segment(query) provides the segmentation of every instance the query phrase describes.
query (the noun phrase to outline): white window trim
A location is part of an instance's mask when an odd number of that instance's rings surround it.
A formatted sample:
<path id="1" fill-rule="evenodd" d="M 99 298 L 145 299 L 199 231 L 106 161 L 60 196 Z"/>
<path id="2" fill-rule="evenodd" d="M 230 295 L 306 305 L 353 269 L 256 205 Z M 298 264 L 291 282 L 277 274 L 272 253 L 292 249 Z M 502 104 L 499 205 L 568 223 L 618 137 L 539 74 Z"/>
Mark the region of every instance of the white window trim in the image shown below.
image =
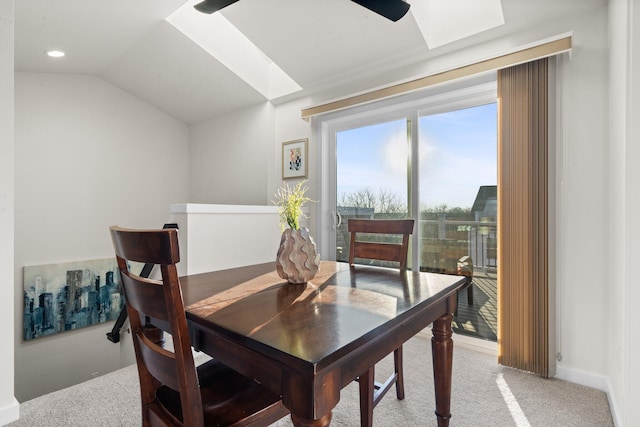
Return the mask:
<path id="1" fill-rule="evenodd" d="M 417 158 L 419 141 L 418 120 L 420 116 L 443 113 L 489 103 L 496 102 L 496 76 L 494 72 L 470 78 L 389 99 L 336 112 L 312 118 L 312 127 L 317 149 L 316 154 L 318 175 L 316 192 L 319 201 L 316 207 L 317 221 L 317 241 L 321 257 L 328 260 L 335 260 L 336 198 L 336 185 L 335 134 L 340 131 L 376 123 L 404 118 L 410 118 L 412 122 L 412 158 Z M 412 165 L 411 172 L 412 183 L 410 200 L 419 200 L 419 171 L 417 165 Z M 412 239 L 412 266 L 419 265 L 419 237 Z M 410 209 L 412 217 L 417 218 L 419 213 L 419 205 L 414 202 Z"/>

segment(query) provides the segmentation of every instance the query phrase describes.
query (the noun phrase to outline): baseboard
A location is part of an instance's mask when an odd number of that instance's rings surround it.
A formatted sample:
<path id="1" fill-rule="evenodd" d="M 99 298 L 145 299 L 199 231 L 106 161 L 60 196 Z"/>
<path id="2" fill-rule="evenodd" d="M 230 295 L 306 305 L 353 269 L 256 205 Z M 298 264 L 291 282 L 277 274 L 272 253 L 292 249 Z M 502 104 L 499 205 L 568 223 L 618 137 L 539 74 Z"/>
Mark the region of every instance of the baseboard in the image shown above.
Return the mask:
<path id="1" fill-rule="evenodd" d="M 573 369 L 557 366 L 555 377 L 559 379 L 593 388 L 607 392 L 608 392 L 608 381 L 607 377 Z"/>
<path id="2" fill-rule="evenodd" d="M 609 379 L 607 377 L 607 386 L 608 390 L 606 391 L 611 413 L 615 427 L 623 427 L 622 421 L 620 418 L 620 413 L 618 409 L 617 400 L 613 391 L 613 388 L 611 384 Z"/>
<path id="3" fill-rule="evenodd" d="M 613 392 L 613 388 L 608 377 L 597 375 L 574 369 L 557 366 L 555 378 L 600 390 L 606 393 L 610 408 L 613 420 L 615 426 L 622 426 L 622 423 L 618 409 L 617 401 Z"/>
<path id="4" fill-rule="evenodd" d="M 497 357 L 497 344 L 496 342 L 480 339 L 460 334 L 454 334 L 453 338 L 454 342 L 454 346 L 457 346 L 472 350 Z"/>
<path id="5" fill-rule="evenodd" d="M 10 405 L 0 408 L 0 425 L 3 426 L 15 421 L 19 420 L 20 411 L 19 413 L 20 406 L 19 402 L 13 397 L 13 401 Z"/>
<path id="6" fill-rule="evenodd" d="M 497 356 L 497 343 L 492 341 L 484 340 L 460 334 L 454 334 L 453 338 L 454 344 L 454 348 L 457 346 L 494 356 Z M 430 339 L 432 336 L 431 328 L 427 327 L 418 333 L 419 336 Z"/>

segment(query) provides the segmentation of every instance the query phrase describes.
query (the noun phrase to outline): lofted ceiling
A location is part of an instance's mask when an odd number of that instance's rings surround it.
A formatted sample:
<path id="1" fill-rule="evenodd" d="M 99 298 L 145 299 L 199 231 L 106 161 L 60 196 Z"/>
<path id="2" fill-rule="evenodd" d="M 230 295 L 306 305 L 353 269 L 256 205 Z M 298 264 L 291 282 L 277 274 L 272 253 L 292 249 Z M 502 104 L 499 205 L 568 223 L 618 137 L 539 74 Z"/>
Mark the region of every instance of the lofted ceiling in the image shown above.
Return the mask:
<path id="1" fill-rule="evenodd" d="M 501 38 L 553 21 L 562 22 L 566 17 L 606 1 L 600 0 L 471 0 L 501 6 L 505 24 L 474 25 L 482 19 L 482 11 L 461 7 L 463 0 L 409 0 L 413 9 L 396 23 L 386 19 L 349 0 L 242 0 L 218 12 L 264 54 L 263 62 L 272 61 L 301 88 L 294 93 L 272 97 L 252 85 L 224 60 L 213 55 L 165 19 L 188 2 L 184 0 L 111 0 L 107 3 L 96 0 L 21 0 L 15 2 L 15 71 L 50 73 L 68 73 L 96 75 L 186 123 L 194 123 L 268 100 L 277 103 L 290 98 L 357 84 L 365 80 L 377 85 L 390 84 L 403 73 L 393 73 L 459 49 Z M 44 53 L 52 48 L 66 51 L 65 58 L 50 58 Z M 417 11 L 425 6 L 417 2 L 432 2 L 426 18 Z M 211 42 L 224 48 L 229 41 L 225 36 Z M 447 4 L 453 15 L 434 7 L 439 4 Z M 441 33 L 448 28 L 461 30 L 452 35 Z M 427 38 L 424 27 L 437 30 Z M 205 19 L 214 15 L 201 15 Z"/>

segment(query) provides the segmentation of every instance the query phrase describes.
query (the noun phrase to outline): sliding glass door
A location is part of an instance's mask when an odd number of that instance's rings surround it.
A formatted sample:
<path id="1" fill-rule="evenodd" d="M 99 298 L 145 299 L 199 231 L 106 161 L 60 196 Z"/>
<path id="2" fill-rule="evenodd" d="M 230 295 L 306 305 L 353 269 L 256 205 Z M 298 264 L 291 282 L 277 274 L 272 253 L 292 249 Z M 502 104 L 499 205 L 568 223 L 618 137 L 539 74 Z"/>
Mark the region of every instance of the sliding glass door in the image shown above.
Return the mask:
<path id="1" fill-rule="evenodd" d="M 321 246 L 326 245 L 322 256 L 347 262 L 349 237 L 347 223 L 349 218 L 414 218 L 418 224 L 412 239 L 409 261 L 410 268 L 447 274 L 466 275 L 472 283 L 473 297 L 465 290 L 460 294 L 458 310 L 453 326 L 456 332 L 495 341 L 497 328 L 496 266 L 497 260 L 496 198 L 497 166 L 497 113 L 495 83 L 398 104 L 389 103 L 381 108 L 364 109 L 352 115 L 341 113 L 320 122 L 322 167 L 321 212 L 324 219 L 320 220 Z"/>
<path id="2" fill-rule="evenodd" d="M 378 219 L 383 218 L 408 218 L 408 155 L 410 147 L 410 135 L 408 131 L 407 118 L 363 126 L 336 132 L 336 205 L 335 209 L 337 217 L 336 236 L 336 260 L 347 261 L 349 252 L 349 236 L 347 225 L 350 218 Z"/>
<path id="3" fill-rule="evenodd" d="M 419 197 L 420 203 L 420 270 L 466 276 L 473 283 L 459 295 L 458 312 L 453 324 L 454 331 L 495 341 L 497 332 L 497 273 L 496 269 L 497 249 L 497 103 L 492 103 L 435 114 L 421 115 L 419 119 L 420 187 Z"/>

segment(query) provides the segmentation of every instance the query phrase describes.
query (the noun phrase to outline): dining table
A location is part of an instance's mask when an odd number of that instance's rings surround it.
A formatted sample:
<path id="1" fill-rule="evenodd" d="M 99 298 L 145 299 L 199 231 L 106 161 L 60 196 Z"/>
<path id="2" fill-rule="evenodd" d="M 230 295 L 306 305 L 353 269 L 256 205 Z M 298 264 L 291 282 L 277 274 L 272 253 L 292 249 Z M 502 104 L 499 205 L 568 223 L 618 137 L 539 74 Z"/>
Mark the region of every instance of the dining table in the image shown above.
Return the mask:
<path id="1" fill-rule="evenodd" d="M 281 396 L 295 426 L 315 427 L 330 426 L 333 408 L 339 403 L 341 390 L 405 342 L 430 325 L 432 330 L 431 349 L 437 426 L 448 426 L 450 417 L 451 384 L 453 347 L 451 323 L 457 302 L 457 292 L 465 285 L 465 277 L 365 265 L 351 266 L 345 262 L 322 261 L 315 277 L 305 284 L 292 284 L 278 276 L 274 262 L 184 276 L 180 278 L 188 325 L 194 349 L 208 354 Z M 424 414 L 426 424 L 433 415 Z"/>

